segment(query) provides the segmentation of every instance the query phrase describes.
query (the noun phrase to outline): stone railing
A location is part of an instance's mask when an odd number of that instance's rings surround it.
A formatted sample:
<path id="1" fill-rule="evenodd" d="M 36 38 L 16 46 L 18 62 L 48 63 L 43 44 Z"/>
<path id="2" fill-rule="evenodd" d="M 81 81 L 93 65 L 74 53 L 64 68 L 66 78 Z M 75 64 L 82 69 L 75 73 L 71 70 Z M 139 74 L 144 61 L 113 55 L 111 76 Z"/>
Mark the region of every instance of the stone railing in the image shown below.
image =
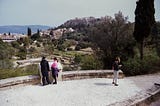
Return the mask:
<path id="1" fill-rule="evenodd" d="M 111 70 L 85 70 L 83 71 L 74 71 L 60 72 L 59 75 L 58 79 L 59 81 L 62 80 L 60 81 L 73 80 L 83 79 L 96 78 L 112 78 L 113 76 L 113 71 Z M 31 76 L 25 76 L 12 78 L 4 79 L 0 80 L 0 88 L 1 88 L 17 85 L 24 84 L 22 85 L 29 84 L 38 84 L 39 82 L 39 85 L 41 81 L 40 80 L 40 76 L 35 76 L 29 75 Z M 120 71 L 119 74 L 119 78 L 123 78 L 124 76 L 122 71 Z"/>

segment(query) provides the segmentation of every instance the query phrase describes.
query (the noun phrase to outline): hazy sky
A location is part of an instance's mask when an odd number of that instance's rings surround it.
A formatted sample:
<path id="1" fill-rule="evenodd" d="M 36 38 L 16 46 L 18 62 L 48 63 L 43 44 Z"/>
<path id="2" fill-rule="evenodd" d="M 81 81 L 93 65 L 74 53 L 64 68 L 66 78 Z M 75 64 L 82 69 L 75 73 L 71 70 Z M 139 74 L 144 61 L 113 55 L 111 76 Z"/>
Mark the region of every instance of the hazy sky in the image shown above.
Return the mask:
<path id="1" fill-rule="evenodd" d="M 0 0 L 0 25 L 31 25 L 36 24 L 43 25 L 56 26 L 61 24 L 70 19 L 72 19 L 76 17 L 80 18 L 82 17 L 95 16 L 93 17 L 111 16 L 113 17 L 116 12 L 117 14 L 119 10 L 120 11 L 122 12 L 124 16 L 128 16 L 129 17 L 129 21 L 133 22 L 134 20 L 134 13 L 136 6 L 136 1 L 138 0 Z M 155 16 L 157 21 L 160 21 L 160 0 L 155 0 L 155 9 L 156 11 Z"/>

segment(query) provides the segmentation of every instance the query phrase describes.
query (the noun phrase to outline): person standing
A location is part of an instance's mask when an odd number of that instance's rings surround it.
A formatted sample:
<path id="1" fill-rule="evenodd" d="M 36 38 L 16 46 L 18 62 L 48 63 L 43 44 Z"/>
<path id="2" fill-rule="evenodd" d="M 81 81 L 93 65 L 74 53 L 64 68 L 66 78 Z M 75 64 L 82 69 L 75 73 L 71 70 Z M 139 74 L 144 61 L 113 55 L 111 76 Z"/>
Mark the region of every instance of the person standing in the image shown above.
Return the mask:
<path id="1" fill-rule="evenodd" d="M 63 67 L 59 59 L 58 61 L 58 80 L 61 80 L 62 82 L 62 75 Z"/>
<path id="2" fill-rule="evenodd" d="M 48 84 L 50 84 L 49 75 L 48 74 L 49 70 L 49 66 L 48 61 L 44 58 L 46 57 L 42 57 L 42 59 L 40 63 L 42 76 L 42 82 L 43 86 Z M 46 83 L 47 80 L 47 84 Z"/>
<path id="3" fill-rule="evenodd" d="M 118 81 L 119 69 L 122 65 L 120 63 L 120 59 L 121 58 L 117 57 L 114 62 L 112 66 L 113 74 L 113 80 L 112 84 L 115 84 L 113 85 L 118 86 L 117 79 Z"/>
<path id="4" fill-rule="evenodd" d="M 57 84 L 57 79 L 59 70 L 58 69 L 58 61 L 56 57 L 55 56 L 54 61 L 51 67 L 52 72 L 52 76 L 54 80 L 53 84 Z"/>

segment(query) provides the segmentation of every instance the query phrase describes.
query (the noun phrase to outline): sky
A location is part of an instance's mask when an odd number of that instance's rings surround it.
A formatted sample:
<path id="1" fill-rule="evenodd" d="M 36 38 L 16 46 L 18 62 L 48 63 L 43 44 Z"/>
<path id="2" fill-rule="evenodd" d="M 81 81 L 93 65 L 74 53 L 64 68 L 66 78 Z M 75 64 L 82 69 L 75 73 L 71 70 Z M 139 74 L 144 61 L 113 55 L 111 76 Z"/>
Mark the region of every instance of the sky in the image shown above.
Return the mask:
<path id="1" fill-rule="evenodd" d="M 138 0 L 0 0 L 0 26 L 5 25 L 40 25 L 57 26 L 62 24 L 68 20 L 76 18 L 89 17 L 91 16 L 96 17 L 110 16 L 114 17 L 114 14 L 119 12 L 117 11 L 121 11 L 126 18 L 127 15 L 129 21 L 134 22 L 134 17 L 135 17 L 134 13 L 136 6 L 136 1 Z M 155 17 L 156 21 L 160 21 L 160 0 L 155 0 Z"/>

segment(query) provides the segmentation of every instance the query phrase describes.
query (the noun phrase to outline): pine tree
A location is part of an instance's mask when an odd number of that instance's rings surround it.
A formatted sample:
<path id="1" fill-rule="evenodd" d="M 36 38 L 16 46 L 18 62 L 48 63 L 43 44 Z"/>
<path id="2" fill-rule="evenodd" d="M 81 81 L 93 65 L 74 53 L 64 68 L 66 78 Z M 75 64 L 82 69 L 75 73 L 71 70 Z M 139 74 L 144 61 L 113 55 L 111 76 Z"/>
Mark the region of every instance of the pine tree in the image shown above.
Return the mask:
<path id="1" fill-rule="evenodd" d="M 27 35 L 29 36 L 33 35 L 32 34 L 31 28 L 28 27 L 27 31 Z"/>
<path id="2" fill-rule="evenodd" d="M 135 11 L 135 21 L 134 34 L 133 32 L 134 37 L 136 40 L 140 45 L 140 58 L 143 59 L 143 51 L 144 43 L 144 39 L 150 35 L 153 24 L 154 26 L 155 20 L 154 15 L 155 11 L 154 6 L 154 0 L 140 0 L 136 2 L 137 4 Z"/>

